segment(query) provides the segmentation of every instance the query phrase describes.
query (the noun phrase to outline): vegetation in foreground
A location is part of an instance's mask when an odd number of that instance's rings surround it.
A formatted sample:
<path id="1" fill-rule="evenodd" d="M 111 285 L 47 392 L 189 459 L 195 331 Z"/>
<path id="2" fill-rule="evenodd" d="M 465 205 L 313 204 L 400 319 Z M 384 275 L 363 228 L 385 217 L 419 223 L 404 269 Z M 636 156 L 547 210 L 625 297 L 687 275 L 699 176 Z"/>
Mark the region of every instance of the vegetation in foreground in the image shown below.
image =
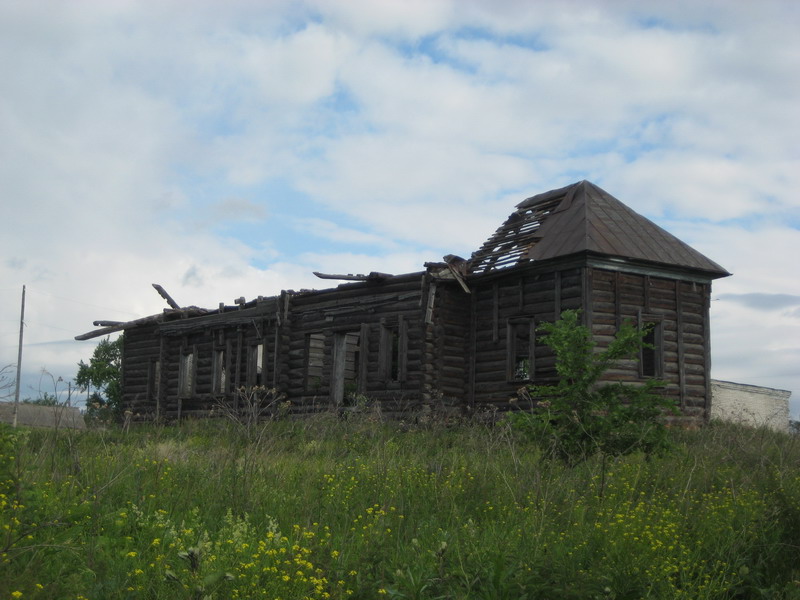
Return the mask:
<path id="1" fill-rule="evenodd" d="M 544 454 L 536 441 L 509 426 L 415 427 L 380 423 L 368 414 L 344 422 L 326 414 L 306 421 L 275 421 L 244 433 L 228 422 L 187 423 L 180 427 L 84 432 L 0 429 L 0 598 L 120 599 L 125 598 L 486 598 L 800 598 L 800 449 L 797 437 L 718 424 L 697 432 L 671 432 L 674 451 L 660 456 L 594 456 L 573 466 Z"/>

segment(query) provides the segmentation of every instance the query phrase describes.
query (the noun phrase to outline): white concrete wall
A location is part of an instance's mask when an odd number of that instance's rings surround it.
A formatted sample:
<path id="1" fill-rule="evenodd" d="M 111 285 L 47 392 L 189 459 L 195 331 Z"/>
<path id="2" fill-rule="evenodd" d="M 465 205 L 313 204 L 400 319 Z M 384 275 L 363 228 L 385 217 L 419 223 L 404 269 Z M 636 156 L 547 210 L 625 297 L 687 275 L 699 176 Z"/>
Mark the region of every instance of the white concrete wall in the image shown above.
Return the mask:
<path id="1" fill-rule="evenodd" d="M 789 399 L 791 392 L 783 390 L 716 380 L 711 379 L 712 398 L 711 411 L 711 418 L 750 424 L 754 426 L 760 426 L 765 425 L 775 430 L 784 431 L 789 431 Z"/>
<path id="2" fill-rule="evenodd" d="M 18 425 L 25 426 L 39 427 L 85 429 L 84 417 L 76 407 L 54 406 L 47 406 L 19 403 L 17 418 Z M 13 423 L 14 404 L 10 402 L 1 402 L 0 407 L 0 422 Z"/>

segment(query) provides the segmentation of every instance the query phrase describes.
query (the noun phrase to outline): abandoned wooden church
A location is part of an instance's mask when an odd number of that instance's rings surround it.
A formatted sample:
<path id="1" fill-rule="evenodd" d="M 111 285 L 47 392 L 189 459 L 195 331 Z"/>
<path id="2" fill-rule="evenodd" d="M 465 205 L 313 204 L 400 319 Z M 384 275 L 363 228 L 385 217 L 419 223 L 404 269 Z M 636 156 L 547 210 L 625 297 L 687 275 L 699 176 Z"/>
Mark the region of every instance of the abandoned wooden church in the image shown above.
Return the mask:
<path id="1" fill-rule="evenodd" d="M 125 407 L 139 419 L 173 419 L 206 415 L 219 403 L 235 403 L 241 387 L 263 386 L 281 391 L 297 413 L 343 407 L 365 398 L 390 414 L 443 403 L 470 411 L 505 407 L 527 383 L 548 383 L 556 377 L 553 355 L 537 339 L 536 327 L 542 322 L 553 321 L 566 309 L 578 309 L 600 347 L 608 343 L 624 320 L 655 324 L 649 336 L 654 349 L 644 349 L 638 361 L 623 362 L 606 376 L 632 382 L 652 377 L 666 381 L 665 394 L 673 397 L 684 419 L 700 422 L 708 418 L 710 407 L 710 352 L 709 307 L 711 282 L 730 273 L 591 183 L 584 181 L 523 200 L 499 229 L 467 260 L 448 254 L 443 262 L 427 263 L 421 272 L 393 275 L 374 272 L 363 276 L 320 276 L 348 281 L 332 289 L 282 293 L 213 309 L 179 306 L 164 292 L 171 307 L 159 314 L 124 323 L 95 322 L 101 328 L 75 338 L 88 339 L 124 329 L 123 388 Z"/>

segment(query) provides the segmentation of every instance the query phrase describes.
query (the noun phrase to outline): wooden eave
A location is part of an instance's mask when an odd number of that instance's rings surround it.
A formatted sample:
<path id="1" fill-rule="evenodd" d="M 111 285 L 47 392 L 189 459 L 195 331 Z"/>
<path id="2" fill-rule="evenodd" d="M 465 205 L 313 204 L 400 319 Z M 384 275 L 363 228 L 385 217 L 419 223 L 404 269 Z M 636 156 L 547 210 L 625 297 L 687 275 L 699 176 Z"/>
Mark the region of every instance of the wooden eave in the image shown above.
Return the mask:
<path id="1" fill-rule="evenodd" d="M 198 315 L 185 319 L 180 319 L 164 322 L 159 325 L 159 329 L 163 334 L 167 335 L 203 329 L 212 329 L 222 327 L 245 325 L 249 324 L 256 320 L 273 319 L 278 308 L 277 297 L 269 297 L 266 302 L 262 301 L 255 305 L 240 309 L 236 307 L 225 307 L 225 310 Z"/>
<path id="2" fill-rule="evenodd" d="M 572 254 L 539 261 L 532 261 L 521 264 L 513 268 L 502 269 L 483 274 L 471 275 L 466 278 L 467 285 L 474 287 L 504 279 L 525 276 L 534 276 L 546 273 L 571 269 L 588 267 L 650 276 L 676 280 L 700 283 L 707 283 L 714 279 L 723 277 L 717 273 L 677 267 L 673 265 L 619 257 L 615 257 L 589 252 L 580 252 Z"/>
<path id="3" fill-rule="evenodd" d="M 598 253 L 588 252 L 585 255 L 586 266 L 603 269 L 671 279 L 701 283 L 707 283 L 713 280 L 732 275 L 726 271 L 724 274 L 718 271 L 704 270 L 684 267 L 667 263 L 620 257 L 611 256 Z"/>
<path id="4" fill-rule="evenodd" d="M 83 341 L 142 326 L 161 323 L 173 318 L 192 318 L 209 314 L 210 311 L 196 307 L 187 307 L 179 309 L 164 309 L 163 313 L 156 314 L 98 329 L 74 337 L 76 341 Z"/>
<path id="5" fill-rule="evenodd" d="M 141 326 L 153 324 L 158 322 L 164 317 L 159 314 L 145 317 L 111 326 L 100 328 L 74 337 L 76 341 L 83 341 L 107 335 L 128 329 Z"/>

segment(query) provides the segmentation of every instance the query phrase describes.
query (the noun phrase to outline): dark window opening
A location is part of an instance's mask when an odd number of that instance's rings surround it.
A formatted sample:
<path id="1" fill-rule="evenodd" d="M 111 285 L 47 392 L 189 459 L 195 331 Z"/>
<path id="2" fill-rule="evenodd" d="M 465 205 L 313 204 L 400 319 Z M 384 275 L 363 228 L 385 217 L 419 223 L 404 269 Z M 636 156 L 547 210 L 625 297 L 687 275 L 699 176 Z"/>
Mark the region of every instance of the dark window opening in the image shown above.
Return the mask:
<path id="1" fill-rule="evenodd" d="M 644 378 L 659 378 L 663 376 L 663 352 L 662 335 L 663 327 L 661 321 L 649 321 L 645 318 L 643 326 L 646 327 L 646 332 L 642 339 L 642 347 L 640 353 L 640 375 Z"/>
<path id="2" fill-rule="evenodd" d="M 535 349 L 534 344 L 535 340 L 534 323 L 532 319 L 510 321 L 507 326 L 507 380 L 512 381 L 532 381 L 535 373 Z"/>
<path id="3" fill-rule="evenodd" d="M 355 402 L 360 391 L 360 381 L 365 375 L 361 370 L 361 336 L 359 332 L 339 332 L 334 335 L 333 364 L 331 383 L 333 400 L 336 405 L 349 404 Z"/>
<path id="4" fill-rule="evenodd" d="M 381 378 L 386 382 L 401 382 L 405 380 L 406 370 L 407 336 L 405 324 L 401 317 L 396 324 L 383 324 L 381 331 L 380 347 L 379 352 L 380 356 Z"/>
<path id="5" fill-rule="evenodd" d="M 266 374 L 265 370 L 266 358 L 266 345 L 262 343 L 250 346 L 248 350 L 248 359 L 247 376 L 248 386 L 266 386 Z"/>
<path id="6" fill-rule="evenodd" d="M 358 389 L 360 354 L 359 333 L 347 333 L 345 337 L 345 367 L 344 374 L 345 388 L 354 391 Z"/>
<path id="7" fill-rule="evenodd" d="M 400 340 L 399 331 L 396 329 L 392 329 L 387 332 L 389 349 L 388 368 L 388 376 L 391 381 L 399 381 L 399 363 L 400 350 L 399 346 Z"/>

